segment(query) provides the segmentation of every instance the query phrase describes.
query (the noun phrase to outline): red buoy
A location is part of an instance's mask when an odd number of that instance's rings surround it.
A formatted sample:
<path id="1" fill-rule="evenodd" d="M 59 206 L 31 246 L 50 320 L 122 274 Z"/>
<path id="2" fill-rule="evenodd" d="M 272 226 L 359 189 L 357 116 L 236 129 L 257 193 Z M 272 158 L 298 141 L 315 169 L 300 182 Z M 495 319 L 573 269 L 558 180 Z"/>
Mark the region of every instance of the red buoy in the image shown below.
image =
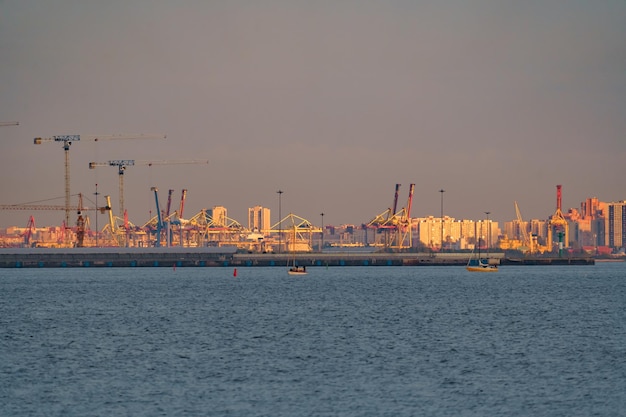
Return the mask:
<path id="1" fill-rule="evenodd" d="M 233 274 L 234 277 L 237 277 L 237 270 L 235 267 Z"/>

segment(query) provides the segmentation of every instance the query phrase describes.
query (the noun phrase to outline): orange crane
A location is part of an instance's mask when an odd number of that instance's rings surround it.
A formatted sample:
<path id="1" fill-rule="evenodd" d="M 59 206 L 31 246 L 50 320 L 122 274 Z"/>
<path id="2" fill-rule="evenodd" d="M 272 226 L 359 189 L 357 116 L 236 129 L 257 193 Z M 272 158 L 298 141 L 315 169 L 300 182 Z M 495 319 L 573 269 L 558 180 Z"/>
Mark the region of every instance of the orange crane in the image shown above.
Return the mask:
<path id="1" fill-rule="evenodd" d="M 184 208 L 185 201 L 186 199 L 187 189 L 183 189 L 181 194 L 181 198 L 180 203 L 178 214 L 178 218 L 182 221 Z"/>
<path id="2" fill-rule="evenodd" d="M 69 153 L 70 147 L 73 142 L 77 142 L 81 140 L 81 135 L 59 135 L 51 137 L 45 138 L 40 137 L 34 138 L 34 144 L 38 145 L 48 142 L 62 142 L 65 155 L 65 196 L 66 216 L 65 221 L 66 225 L 69 224 L 70 202 L 70 162 Z M 138 139 L 165 139 L 167 135 L 143 135 L 145 134 L 127 135 L 119 134 L 117 135 L 83 135 L 83 137 L 89 141 L 97 142 L 103 140 L 115 140 Z"/>
<path id="3" fill-rule="evenodd" d="M 31 238 L 34 233 L 36 230 L 35 221 L 34 216 L 31 215 L 27 224 L 27 228 L 24 234 L 24 243 L 26 247 L 30 247 L 31 243 Z"/>
<path id="4" fill-rule="evenodd" d="M 208 160 L 168 160 L 146 161 L 137 161 L 128 159 L 130 160 L 111 160 L 105 163 L 103 162 L 89 162 L 89 169 L 94 169 L 98 167 L 113 166 L 118 168 L 119 186 L 119 217 L 124 217 L 124 172 L 128 166 L 143 165 L 149 166 L 160 165 L 185 164 L 208 164 Z"/>

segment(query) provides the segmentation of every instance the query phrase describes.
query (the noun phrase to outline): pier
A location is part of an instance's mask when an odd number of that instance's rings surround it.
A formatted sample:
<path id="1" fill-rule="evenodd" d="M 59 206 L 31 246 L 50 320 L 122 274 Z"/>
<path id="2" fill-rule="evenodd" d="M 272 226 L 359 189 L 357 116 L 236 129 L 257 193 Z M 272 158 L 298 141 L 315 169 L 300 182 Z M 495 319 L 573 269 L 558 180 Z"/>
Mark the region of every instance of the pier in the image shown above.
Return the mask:
<path id="1" fill-rule="evenodd" d="M 294 254 L 276 254 L 238 253 L 235 247 L 171 248 L 91 248 L 53 249 L 43 248 L 21 249 L 0 249 L 0 268 L 75 268 L 104 267 L 270 267 L 286 266 Z M 441 254 L 421 253 L 350 252 L 304 253 L 294 255 L 299 265 L 318 267 L 367 266 L 461 266 L 467 264 L 470 253 L 445 253 Z M 592 265 L 596 262 L 593 258 L 571 257 L 566 258 L 546 257 L 506 258 L 502 253 L 490 254 L 491 261 L 503 265 Z"/>

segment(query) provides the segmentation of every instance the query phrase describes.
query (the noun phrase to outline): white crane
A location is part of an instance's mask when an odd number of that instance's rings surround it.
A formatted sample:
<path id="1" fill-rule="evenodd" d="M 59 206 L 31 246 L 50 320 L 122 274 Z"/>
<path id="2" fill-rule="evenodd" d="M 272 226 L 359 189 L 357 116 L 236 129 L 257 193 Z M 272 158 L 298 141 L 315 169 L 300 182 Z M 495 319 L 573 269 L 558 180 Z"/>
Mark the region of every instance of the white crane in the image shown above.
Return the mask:
<path id="1" fill-rule="evenodd" d="M 34 138 L 34 144 L 38 145 L 47 142 L 62 142 L 65 153 L 65 224 L 69 226 L 70 206 L 70 167 L 69 150 L 72 142 L 77 142 L 81 140 L 81 135 L 60 135 L 46 138 L 39 137 Z M 88 141 L 115 140 L 138 139 L 165 139 L 167 135 L 135 134 L 118 134 L 116 135 L 83 135 L 83 139 Z"/>
<path id="2" fill-rule="evenodd" d="M 189 164 L 208 164 L 209 160 L 167 160 L 145 161 L 139 161 L 128 159 L 130 160 L 110 160 L 107 162 L 89 162 L 89 169 L 94 169 L 98 167 L 113 166 L 118 168 L 119 186 L 119 217 L 124 217 L 124 172 L 128 166 L 141 165 L 145 165 L 149 166 L 158 165 Z"/>

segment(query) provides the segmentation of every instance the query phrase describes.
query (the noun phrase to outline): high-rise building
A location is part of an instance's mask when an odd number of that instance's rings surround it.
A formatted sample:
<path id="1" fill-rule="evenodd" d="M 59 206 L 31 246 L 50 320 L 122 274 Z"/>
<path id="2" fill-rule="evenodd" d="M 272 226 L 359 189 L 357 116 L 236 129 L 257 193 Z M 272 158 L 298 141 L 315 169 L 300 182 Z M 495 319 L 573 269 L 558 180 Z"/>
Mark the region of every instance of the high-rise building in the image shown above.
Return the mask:
<path id="1" fill-rule="evenodd" d="M 255 206 L 248 209 L 248 230 L 255 230 L 262 233 L 264 232 L 268 232 L 271 228 L 270 213 L 270 209 L 259 206 Z"/>
<path id="2" fill-rule="evenodd" d="M 441 218 L 430 216 L 425 218 L 417 218 L 413 220 L 417 227 L 416 235 L 417 239 L 423 246 L 431 248 L 441 248 L 441 237 L 443 234 L 444 244 L 444 248 L 452 250 L 467 249 L 476 244 L 478 240 L 485 248 L 488 244 L 494 247 L 501 232 L 498 222 L 482 220 L 477 222 L 472 220 L 458 220 L 444 215 L 443 222 Z"/>
<path id="3" fill-rule="evenodd" d="M 212 226 L 221 227 L 225 227 L 227 224 L 227 209 L 222 206 L 214 206 L 213 208 L 208 210 L 208 214 L 212 219 Z"/>
<path id="4" fill-rule="evenodd" d="M 608 246 L 615 248 L 623 248 L 626 244 L 626 201 L 620 201 L 618 202 L 608 203 L 607 217 L 606 222 L 608 230 Z"/>

